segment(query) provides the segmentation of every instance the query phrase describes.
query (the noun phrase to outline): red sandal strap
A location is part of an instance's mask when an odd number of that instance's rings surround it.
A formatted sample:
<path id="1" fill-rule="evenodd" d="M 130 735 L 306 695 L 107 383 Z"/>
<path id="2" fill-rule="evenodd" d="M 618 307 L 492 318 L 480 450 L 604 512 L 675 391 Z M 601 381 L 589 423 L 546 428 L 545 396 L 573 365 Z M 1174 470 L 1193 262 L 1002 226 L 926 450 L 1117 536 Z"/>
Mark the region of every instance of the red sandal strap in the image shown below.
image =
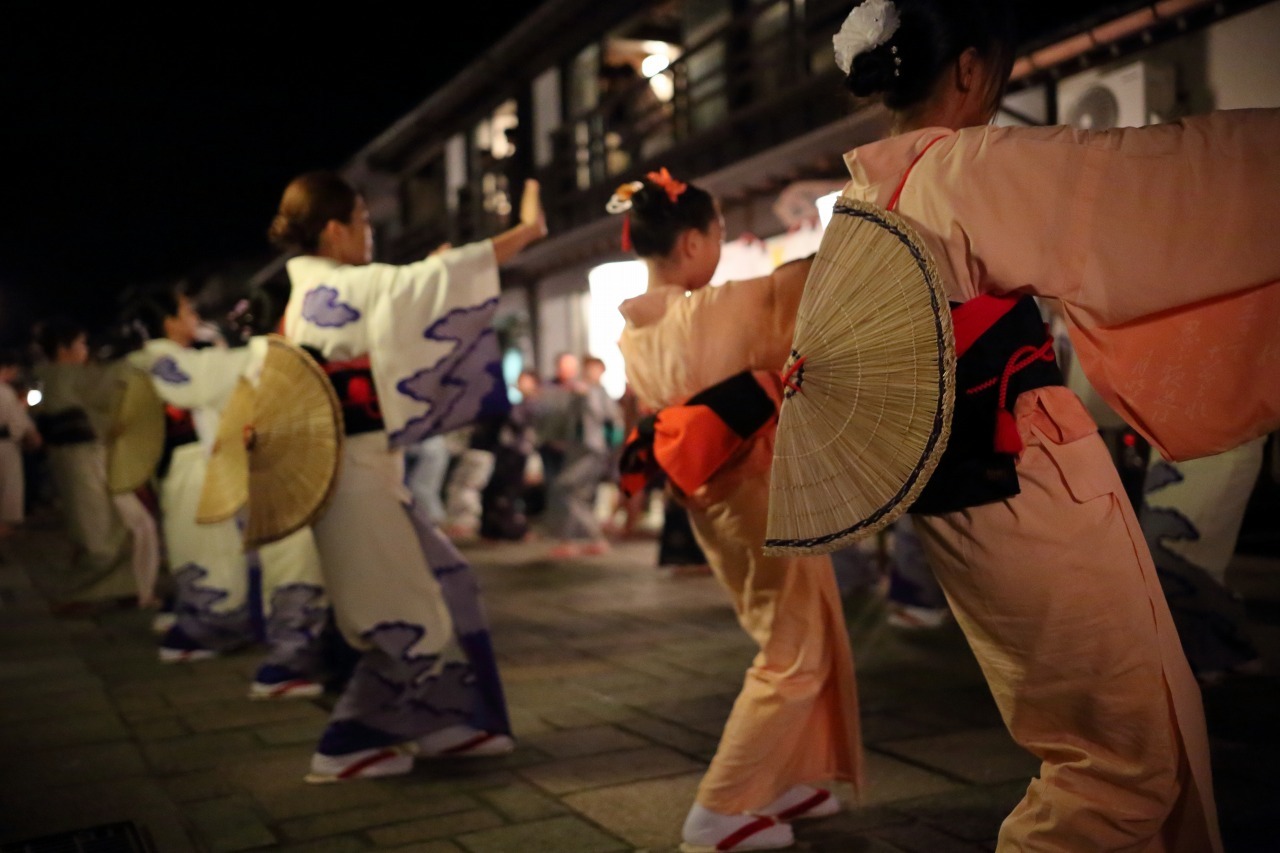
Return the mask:
<path id="1" fill-rule="evenodd" d="M 783 811 L 776 815 L 779 820 L 786 821 L 794 818 L 805 813 L 826 801 L 832 796 L 830 792 L 825 790 L 819 789 L 814 794 L 797 804 Z"/>
<path id="2" fill-rule="evenodd" d="M 351 778 L 367 768 L 388 759 L 396 757 L 400 753 L 394 749 L 385 749 L 376 753 L 350 765 L 337 774 L 337 779 L 347 779 Z"/>
<path id="3" fill-rule="evenodd" d="M 723 838 L 716 846 L 716 851 L 732 851 L 736 845 L 757 833 L 777 825 L 777 821 L 769 817 L 760 817 Z"/>
<path id="4" fill-rule="evenodd" d="M 479 746 L 495 737 L 493 734 L 482 732 L 463 742 L 442 751 L 439 755 L 446 755 L 462 753 L 466 752 Z"/>

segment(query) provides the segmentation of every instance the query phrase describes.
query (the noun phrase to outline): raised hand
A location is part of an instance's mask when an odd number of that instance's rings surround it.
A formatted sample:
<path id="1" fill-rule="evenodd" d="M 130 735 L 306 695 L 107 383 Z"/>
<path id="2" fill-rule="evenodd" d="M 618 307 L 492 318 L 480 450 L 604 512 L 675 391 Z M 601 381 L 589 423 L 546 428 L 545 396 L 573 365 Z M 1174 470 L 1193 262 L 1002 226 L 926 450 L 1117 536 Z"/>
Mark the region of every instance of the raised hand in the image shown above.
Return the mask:
<path id="1" fill-rule="evenodd" d="M 538 237 L 546 236 L 548 232 L 545 214 L 540 198 L 540 186 L 538 181 L 534 179 L 525 180 L 520 212 L 520 224 L 536 229 Z"/>

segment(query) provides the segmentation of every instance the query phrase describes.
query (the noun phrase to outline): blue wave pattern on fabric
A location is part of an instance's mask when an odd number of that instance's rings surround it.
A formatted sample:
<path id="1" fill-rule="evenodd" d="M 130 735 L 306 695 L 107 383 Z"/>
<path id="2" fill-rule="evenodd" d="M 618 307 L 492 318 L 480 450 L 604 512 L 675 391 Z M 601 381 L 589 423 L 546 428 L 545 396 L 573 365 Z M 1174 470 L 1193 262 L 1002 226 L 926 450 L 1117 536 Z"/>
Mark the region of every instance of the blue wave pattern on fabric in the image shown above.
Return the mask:
<path id="1" fill-rule="evenodd" d="M 399 393 L 430 406 L 427 413 L 411 420 L 401 429 L 389 435 L 392 446 L 403 446 L 473 424 L 482 417 L 503 415 L 511 407 L 501 369 L 501 354 L 496 332 L 491 328 L 498 300 L 490 299 L 480 305 L 456 309 L 432 323 L 423 333 L 426 339 L 456 344 L 454 349 L 432 367 L 397 382 L 396 388 Z"/>
<path id="2" fill-rule="evenodd" d="M 204 584 L 209 574 L 207 569 L 195 563 L 187 563 L 174 573 L 176 623 L 183 633 L 204 648 L 220 652 L 233 650 L 248 644 L 251 638 L 247 605 L 243 604 L 224 612 L 215 612 L 214 607 L 228 597 L 228 591 Z"/>
<path id="3" fill-rule="evenodd" d="M 416 655 L 411 651 L 427 631 L 421 626 L 399 621 L 379 624 L 361 636 L 373 647 L 363 654 L 338 702 L 317 748 L 321 754 L 336 755 L 407 742 L 449 726 L 470 721 L 476 702 L 475 680 L 470 666 L 460 662 L 450 662 L 441 666 L 441 655 Z"/>
<path id="4" fill-rule="evenodd" d="M 357 321 L 362 317 L 359 310 L 339 299 L 339 292 L 335 289 L 322 284 L 306 292 L 303 301 L 301 315 L 304 320 L 318 326 L 326 328 L 339 328 Z"/>
<path id="5" fill-rule="evenodd" d="M 320 639 L 327 615 L 327 607 L 324 588 L 313 584 L 293 583 L 278 587 L 272 594 L 266 625 L 268 651 L 264 659 L 264 665 L 278 665 L 300 674 L 310 676 L 319 672 L 321 663 Z"/>
<path id="6" fill-rule="evenodd" d="M 168 355 L 157 360 L 152 366 L 150 371 L 153 376 L 162 381 L 171 384 L 186 384 L 191 381 L 191 377 L 181 369 L 176 360 Z"/>

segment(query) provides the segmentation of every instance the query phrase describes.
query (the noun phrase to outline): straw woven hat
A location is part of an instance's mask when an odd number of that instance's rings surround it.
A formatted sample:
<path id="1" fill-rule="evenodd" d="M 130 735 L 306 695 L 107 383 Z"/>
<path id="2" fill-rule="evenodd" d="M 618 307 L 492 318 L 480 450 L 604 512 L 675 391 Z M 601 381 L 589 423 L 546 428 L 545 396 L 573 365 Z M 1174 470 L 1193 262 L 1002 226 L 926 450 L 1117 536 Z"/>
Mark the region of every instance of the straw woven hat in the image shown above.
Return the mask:
<path id="1" fill-rule="evenodd" d="M 883 529 L 906 511 L 923 489 L 944 450 L 950 430 L 955 381 L 955 348 L 949 304 L 937 267 L 917 233 L 900 217 L 877 206 L 841 197 L 820 244 L 798 310 L 784 402 L 780 411 L 771 478 L 765 554 L 825 554 Z"/>
<path id="2" fill-rule="evenodd" d="M 109 435 L 107 466 L 108 485 L 112 494 L 123 494 L 136 491 L 151 479 L 164 453 L 166 430 L 164 403 L 157 394 L 148 373 L 138 368 L 129 366 L 124 368 L 120 393 L 117 399 Z"/>
<path id="3" fill-rule="evenodd" d="M 336 486 L 343 436 L 342 410 L 327 374 L 307 352 L 280 335 L 269 335 L 267 354 L 256 386 L 243 379 L 223 410 L 197 517 L 202 524 L 223 521 L 246 509 L 243 534 L 246 549 L 252 549 L 284 537 L 309 524 L 321 513 Z"/>

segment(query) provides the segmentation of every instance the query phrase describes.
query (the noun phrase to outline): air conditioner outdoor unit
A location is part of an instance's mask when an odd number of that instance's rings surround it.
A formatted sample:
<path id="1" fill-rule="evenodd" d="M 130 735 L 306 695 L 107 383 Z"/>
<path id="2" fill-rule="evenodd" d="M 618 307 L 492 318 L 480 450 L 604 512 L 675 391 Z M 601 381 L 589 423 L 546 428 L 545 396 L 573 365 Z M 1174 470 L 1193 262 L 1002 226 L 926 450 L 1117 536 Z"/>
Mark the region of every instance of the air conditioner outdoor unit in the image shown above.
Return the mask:
<path id="1" fill-rule="evenodd" d="M 1176 103 L 1176 81 L 1174 67 L 1156 62 L 1140 61 L 1108 70 L 1094 69 L 1062 80 L 1057 85 L 1058 117 L 1060 123 L 1087 130 L 1101 130 L 1113 128 L 1138 127 L 1172 119 Z"/>

